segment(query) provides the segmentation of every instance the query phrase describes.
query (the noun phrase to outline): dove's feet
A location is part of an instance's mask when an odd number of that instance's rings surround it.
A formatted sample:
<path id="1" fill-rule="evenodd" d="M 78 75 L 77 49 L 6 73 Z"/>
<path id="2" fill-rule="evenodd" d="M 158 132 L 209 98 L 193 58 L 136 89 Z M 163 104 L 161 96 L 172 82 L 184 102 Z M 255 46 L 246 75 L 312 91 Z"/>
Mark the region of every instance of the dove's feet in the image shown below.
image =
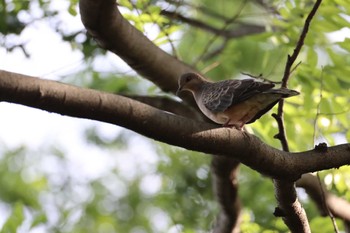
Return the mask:
<path id="1" fill-rule="evenodd" d="M 241 123 L 230 123 L 230 119 L 222 125 L 224 127 L 233 128 L 233 127 L 238 130 L 240 131 L 244 131 L 243 130 L 244 123 L 240 122 Z"/>

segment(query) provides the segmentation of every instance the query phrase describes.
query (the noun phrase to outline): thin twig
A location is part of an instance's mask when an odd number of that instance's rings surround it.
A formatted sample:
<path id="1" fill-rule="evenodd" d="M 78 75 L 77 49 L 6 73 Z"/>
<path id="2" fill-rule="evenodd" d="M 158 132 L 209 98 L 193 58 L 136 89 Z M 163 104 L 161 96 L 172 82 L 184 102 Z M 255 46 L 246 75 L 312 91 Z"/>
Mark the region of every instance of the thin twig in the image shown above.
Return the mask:
<path id="1" fill-rule="evenodd" d="M 280 181 L 274 180 L 275 191 L 278 202 L 278 208 L 280 208 L 280 211 L 285 212 L 284 221 L 291 231 L 293 232 L 292 227 L 295 227 L 295 224 L 299 225 L 300 229 L 296 230 L 299 232 L 310 232 L 310 226 L 309 228 L 307 217 L 305 212 L 297 199 L 296 192 L 294 195 L 286 193 L 285 194 L 286 190 L 281 190 L 281 185 L 289 187 L 291 191 L 295 192 L 294 184 L 287 182 Z M 309 28 L 310 23 L 318 8 L 322 1 L 323 0 L 317 0 L 315 4 L 306 19 L 304 26 L 292 55 L 288 55 L 281 86 L 282 88 L 286 88 L 291 73 L 291 69 L 300 52 L 302 47 Z M 285 131 L 283 114 L 283 109 L 284 103 L 283 99 L 279 102 L 277 114 L 272 115 L 275 119 L 278 125 L 279 133 L 274 137 L 279 139 L 281 143 L 282 147 L 284 151 L 289 151 L 289 147 L 288 142 Z M 296 212 L 297 209 L 292 208 L 285 200 L 277 198 L 282 194 L 292 198 L 296 198 L 294 202 L 300 205 L 300 211 Z M 294 221 L 293 225 L 290 221 Z M 296 67 L 299 65 L 297 63 Z"/>
<path id="2" fill-rule="evenodd" d="M 322 1 L 323 0 L 317 0 L 305 21 L 303 29 L 300 35 L 299 39 L 295 48 L 292 55 L 288 55 L 281 86 L 282 88 L 286 88 L 291 73 L 291 69 L 300 52 L 309 29 L 309 28 L 311 21 L 320 5 Z M 286 137 L 283 119 L 283 112 L 284 100 L 282 99 L 279 103 L 278 107 L 277 114 L 273 114 L 273 116 L 276 120 L 278 124 L 279 132 L 276 136 L 274 137 L 279 139 L 282 145 L 284 151 L 289 151 L 289 148 L 288 143 Z"/>
<path id="3" fill-rule="evenodd" d="M 290 74 L 291 74 L 297 69 L 302 62 L 303 61 L 300 61 L 291 69 Z"/>
<path id="4" fill-rule="evenodd" d="M 186 6 L 190 7 L 198 11 L 200 11 L 208 16 L 224 21 L 227 21 L 228 19 L 228 18 L 221 14 L 216 12 L 211 9 L 200 5 L 194 4 L 188 3 L 190 2 L 180 1 L 170 0 L 166 0 L 166 2 L 170 3 L 178 7 L 179 5 Z"/>
<path id="5" fill-rule="evenodd" d="M 336 115 L 340 115 L 348 113 L 350 110 L 350 108 L 347 108 L 346 110 L 338 112 L 330 113 L 326 113 L 320 112 L 319 115 L 329 116 L 332 115 L 330 116 Z"/>
<path id="6" fill-rule="evenodd" d="M 208 53 L 203 57 L 203 61 L 206 61 L 212 58 L 217 56 L 224 51 L 224 50 L 227 46 L 229 41 L 226 37 L 220 46 L 219 46 L 214 50 Z"/>
<path id="7" fill-rule="evenodd" d="M 316 172 L 319 186 L 321 191 L 322 203 L 324 207 L 324 208 L 327 212 L 327 214 L 330 218 L 332 222 L 334 229 L 335 233 L 339 233 L 339 230 L 336 223 L 335 218 L 333 214 L 330 210 L 327 203 L 326 203 L 324 186 L 322 185 L 321 180 L 319 174 L 319 172 Z M 319 100 L 316 109 L 316 113 L 314 121 L 313 139 L 313 143 L 314 145 L 316 144 L 316 140 L 317 122 L 320 115 L 320 107 L 323 96 L 323 89 L 324 85 L 323 80 L 323 73 L 322 71 L 320 81 L 320 85 Z"/>
<path id="8" fill-rule="evenodd" d="M 320 113 L 320 109 L 321 101 L 323 97 L 323 74 L 321 74 L 320 81 L 320 85 L 319 100 L 316 107 L 316 114 L 314 120 L 313 138 L 313 143 L 315 146 L 316 141 L 317 127 L 317 123 Z"/>
<path id="9" fill-rule="evenodd" d="M 206 74 L 208 72 L 212 70 L 221 64 L 219 63 L 221 62 L 215 61 L 217 62 L 214 62 L 211 64 L 207 66 L 202 70 L 201 71 L 202 74 Z"/>
<path id="10" fill-rule="evenodd" d="M 148 14 L 150 18 L 153 22 L 153 24 L 158 26 L 160 30 L 164 32 L 172 49 L 173 55 L 174 57 L 178 59 L 178 54 L 174 44 L 170 36 L 165 30 L 163 25 L 162 24 L 158 24 L 158 20 L 162 18 L 159 16 L 156 18 L 154 18 L 153 14 L 148 10 L 149 4 L 145 4 L 143 7 L 142 11 Z M 136 12 L 144 26 L 147 23 L 143 20 L 142 19 L 141 14 L 139 10 L 135 4 L 131 0 L 130 2 L 131 4 L 136 11 Z"/>
<path id="11" fill-rule="evenodd" d="M 254 79 L 261 80 L 264 82 L 275 84 L 281 84 L 281 82 L 277 81 L 272 81 L 263 77 L 263 74 L 260 74 L 256 76 L 257 75 L 248 74 L 250 73 L 240 72 L 243 75 L 245 75 L 250 77 Z"/>
<path id="12" fill-rule="evenodd" d="M 226 21 L 224 26 L 223 27 L 220 31 L 226 30 L 229 25 L 237 19 L 240 15 L 244 7 L 246 6 L 247 0 L 244 0 L 239 7 L 237 12 L 233 17 Z M 202 60 L 205 55 L 206 52 L 209 51 L 210 46 L 211 46 L 218 37 L 218 35 L 216 34 L 209 40 L 207 44 L 203 50 L 203 51 L 202 55 L 197 58 L 193 65 L 194 66 L 196 66 L 198 62 Z"/>
<path id="13" fill-rule="evenodd" d="M 339 229 L 338 229 L 336 221 L 334 216 L 330 210 L 326 202 L 325 197 L 325 191 L 321 182 L 320 175 L 319 177 L 319 172 L 317 172 L 317 177 L 321 191 L 322 195 L 321 194 L 322 199 L 322 203 L 323 203 L 325 210 L 326 208 L 327 213 L 331 220 L 334 228 L 334 232 L 337 233 L 339 233 Z"/>
<path id="14" fill-rule="evenodd" d="M 175 44 L 174 46 L 174 42 L 171 38 L 168 32 L 164 31 L 165 35 L 167 38 L 170 45 L 172 49 L 173 55 L 176 59 L 179 59 L 179 57 Z M 159 26 L 160 29 L 163 30 L 164 30 L 164 27 L 163 26 Z"/>
<path id="15" fill-rule="evenodd" d="M 308 32 L 311 21 L 320 5 L 322 1 L 323 0 L 317 0 L 315 4 L 307 17 L 305 21 L 304 26 L 296 46 L 294 50 L 292 56 L 288 55 L 286 64 L 283 78 L 282 79 L 282 87 L 287 87 L 287 83 L 291 72 L 291 68 L 298 56 L 304 43 L 304 41 Z"/>

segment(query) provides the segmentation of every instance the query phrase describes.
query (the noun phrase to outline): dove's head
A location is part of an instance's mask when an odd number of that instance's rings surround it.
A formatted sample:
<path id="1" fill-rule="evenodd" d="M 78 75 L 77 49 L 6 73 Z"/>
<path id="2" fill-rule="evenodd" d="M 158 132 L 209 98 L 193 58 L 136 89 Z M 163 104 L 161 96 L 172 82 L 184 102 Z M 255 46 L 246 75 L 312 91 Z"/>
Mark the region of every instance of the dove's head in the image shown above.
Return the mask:
<path id="1" fill-rule="evenodd" d="M 194 73 L 185 73 L 179 78 L 178 82 L 179 86 L 177 91 L 176 94 L 178 95 L 180 92 L 185 91 L 189 91 L 194 92 L 200 89 L 205 82 L 207 82 L 205 79 L 198 74 Z"/>

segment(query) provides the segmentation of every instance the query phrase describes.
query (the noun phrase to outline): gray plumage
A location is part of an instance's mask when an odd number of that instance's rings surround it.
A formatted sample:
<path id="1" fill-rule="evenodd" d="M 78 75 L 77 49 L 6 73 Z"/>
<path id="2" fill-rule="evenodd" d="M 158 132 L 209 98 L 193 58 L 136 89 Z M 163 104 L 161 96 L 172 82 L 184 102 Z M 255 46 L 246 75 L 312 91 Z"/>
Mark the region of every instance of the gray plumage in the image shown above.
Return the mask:
<path id="1" fill-rule="evenodd" d="M 275 105 L 280 99 L 300 94 L 296 91 L 284 88 L 273 89 L 275 85 L 271 83 L 257 81 L 253 79 L 233 80 L 227 80 L 216 82 L 210 82 L 206 80 L 198 74 L 194 73 L 186 73 L 179 78 L 179 87 L 178 91 L 187 90 L 192 92 L 197 103 L 202 112 L 213 121 L 225 125 L 233 125 L 238 128 L 242 128 L 244 124 L 251 123 L 258 119 Z"/>

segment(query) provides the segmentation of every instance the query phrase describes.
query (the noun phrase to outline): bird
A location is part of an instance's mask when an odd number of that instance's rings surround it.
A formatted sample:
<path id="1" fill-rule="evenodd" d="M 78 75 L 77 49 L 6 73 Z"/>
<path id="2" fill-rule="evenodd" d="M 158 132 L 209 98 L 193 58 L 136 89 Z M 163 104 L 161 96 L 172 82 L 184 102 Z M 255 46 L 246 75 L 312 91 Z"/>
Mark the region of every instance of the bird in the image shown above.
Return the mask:
<path id="1" fill-rule="evenodd" d="M 275 84 L 268 82 L 262 82 L 252 78 L 236 80 L 225 80 L 217 82 L 213 82 L 206 79 L 199 74 L 191 72 L 183 74 L 178 80 L 178 89 L 176 93 L 179 97 L 180 92 L 188 91 L 192 93 L 197 104 L 202 113 L 215 123 L 220 124 L 224 127 L 234 127 L 239 130 L 242 130 L 243 126 L 254 122 L 267 112 L 283 98 L 294 96 L 300 94 L 297 91 L 285 88 L 281 88 L 273 89 Z"/>

